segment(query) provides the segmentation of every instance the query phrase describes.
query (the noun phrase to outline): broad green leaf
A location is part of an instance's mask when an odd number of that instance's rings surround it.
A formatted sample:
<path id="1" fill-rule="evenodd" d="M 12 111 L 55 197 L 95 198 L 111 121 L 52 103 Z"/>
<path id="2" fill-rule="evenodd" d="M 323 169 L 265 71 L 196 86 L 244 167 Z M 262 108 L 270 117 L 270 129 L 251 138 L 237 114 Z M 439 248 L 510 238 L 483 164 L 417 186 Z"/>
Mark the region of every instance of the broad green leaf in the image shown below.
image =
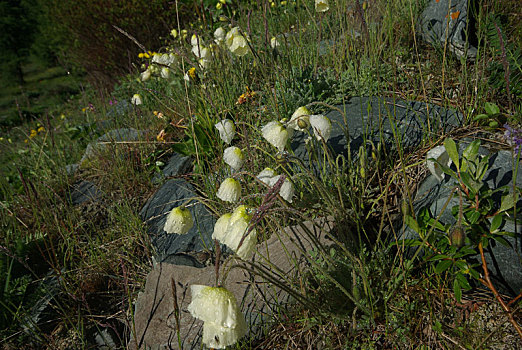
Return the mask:
<path id="1" fill-rule="evenodd" d="M 476 223 L 480 218 L 481 216 L 480 212 L 479 212 L 474 209 L 468 209 L 464 214 L 464 216 L 468 222 L 472 225 Z"/>
<path id="2" fill-rule="evenodd" d="M 493 238 L 496 241 L 505 246 L 509 248 L 512 248 L 512 246 L 510 242 L 509 242 L 501 236 L 494 235 Z"/>
<path id="3" fill-rule="evenodd" d="M 487 114 L 481 114 L 477 115 L 477 116 L 473 118 L 473 121 L 478 121 L 486 119 L 489 117 Z"/>
<path id="4" fill-rule="evenodd" d="M 502 224 L 503 220 L 502 216 L 499 214 L 497 214 L 497 215 L 493 217 L 490 228 L 490 232 L 493 233 L 499 229 Z"/>
<path id="5" fill-rule="evenodd" d="M 489 116 L 495 115 L 499 113 L 500 113 L 500 109 L 496 104 L 488 102 L 486 102 L 484 107 L 486 112 Z"/>
<path id="6" fill-rule="evenodd" d="M 471 161 L 475 161 L 477 159 L 479 147 L 480 145 L 480 140 L 475 140 L 469 144 L 466 148 L 463 153 L 463 157 Z"/>
<path id="7" fill-rule="evenodd" d="M 439 262 L 435 268 L 435 272 L 438 274 L 440 274 L 446 270 L 452 265 L 452 261 L 450 260 L 443 260 Z"/>
<path id="8" fill-rule="evenodd" d="M 476 171 L 475 176 L 474 176 L 477 181 L 482 181 L 489 166 L 489 158 L 488 156 L 484 156 L 480 161 Z"/>
<path id="9" fill-rule="evenodd" d="M 438 254 L 434 256 L 429 259 L 429 261 L 435 261 L 439 260 L 448 259 L 449 257 L 449 256 L 442 254 Z"/>
<path id="10" fill-rule="evenodd" d="M 462 293 L 461 287 L 459 281 L 455 278 L 453 283 L 453 287 L 456 300 L 459 302 L 461 301 Z"/>
<path id="11" fill-rule="evenodd" d="M 501 204 L 501 208 L 500 206 L 499 212 L 505 211 L 511 209 L 514 205 L 514 194 L 512 193 L 510 193 L 502 197 Z"/>
<path id="12" fill-rule="evenodd" d="M 457 177 L 456 173 L 444 164 L 437 162 L 437 163 L 441 169 L 444 173 L 449 175 L 454 178 L 458 178 Z"/>
<path id="13" fill-rule="evenodd" d="M 415 231 L 416 233 L 421 234 L 419 225 L 415 219 L 411 216 L 409 215 L 405 215 L 405 221 L 406 225 Z"/>
<path id="14" fill-rule="evenodd" d="M 458 152 L 457 147 L 453 139 L 449 138 L 444 139 L 444 145 L 447 152 L 450 158 L 456 166 L 458 171 L 460 171 L 459 156 Z"/>
<path id="15" fill-rule="evenodd" d="M 461 273 L 457 273 L 456 275 L 456 279 L 458 280 L 461 287 L 466 290 L 470 290 L 471 288 L 471 287 L 465 276 Z"/>

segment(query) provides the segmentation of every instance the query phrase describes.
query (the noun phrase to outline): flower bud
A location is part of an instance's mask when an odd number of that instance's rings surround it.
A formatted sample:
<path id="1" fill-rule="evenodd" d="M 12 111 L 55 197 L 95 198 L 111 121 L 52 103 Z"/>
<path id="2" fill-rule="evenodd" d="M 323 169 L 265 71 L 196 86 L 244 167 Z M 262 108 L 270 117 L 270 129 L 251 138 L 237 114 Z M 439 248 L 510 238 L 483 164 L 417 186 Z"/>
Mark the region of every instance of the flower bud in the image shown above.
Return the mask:
<path id="1" fill-rule="evenodd" d="M 142 104 L 142 100 L 140 95 L 138 94 L 134 94 L 132 98 L 131 99 L 131 104 L 136 105 L 140 105 Z"/>
<path id="2" fill-rule="evenodd" d="M 289 128 L 296 130 L 300 129 L 301 130 L 306 129 L 310 124 L 310 112 L 306 107 L 302 106 L 302 107 L 297 108 L 295 112 L 293 113 L 288 125 Z"/>
<path id="3" fill-rule="evenodd" d="M 315 0 L 315 6 L 316 12 L 325 12 L 329 10 L 329 5 L 327 0 Z"/>
<path id="4" fill-rule="evenodd" d="M 194 223 L 193 218 L 189 210 L 183 206 L 179 206 L 174 208 L 169 214 L 166 221 L 164 226 L 164 230 L 168 233 L 185 234 L 193 227 Z"/>
<path id="5" fill-rule="evenodd" d="M 456 226 L 450 233 L 450 243 L 458 248 L 464 247 L 466 235 L 462 226 Z"/>

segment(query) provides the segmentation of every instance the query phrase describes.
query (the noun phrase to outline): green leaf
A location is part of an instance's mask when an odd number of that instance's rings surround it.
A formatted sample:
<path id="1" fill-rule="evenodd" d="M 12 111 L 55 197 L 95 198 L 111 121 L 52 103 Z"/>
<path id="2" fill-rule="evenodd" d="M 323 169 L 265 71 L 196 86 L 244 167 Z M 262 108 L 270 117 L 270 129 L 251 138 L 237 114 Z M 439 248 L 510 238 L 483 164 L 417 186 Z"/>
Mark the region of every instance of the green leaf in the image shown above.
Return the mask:
<path id="1" fill-rule="evenodd" d="M 440 274 L 452 266 L 452 261 L 450 260 L 443 260 L 439 262 L 435 268 L 435 272 L 438 274 Z"/>
<path id="2" fill-rule="evenodd" d="M 497 231 L 500 227 L 502 224 L 503 220 L 502 216 L 497 214 L 497 215 L 493 217 L 490 228 L 490 232 L 493 233 Z"/>
<path id="3" fill-rule="evenodd" d="M 489 158 L 488 156 L 484 156 L 480 161 L 475 174 L 475 179 L 478 181 L 482 181 L 489 166 Z"/>
<path id="4" fill-rule="evenodd" d="M 511 248 L 512 248 L 512 246 L 510 242 L 509 242 L 501 236 L 493 235 L 495 236 L 492 236 L 493 239 L 506 247 Z"/>
<path id="5" fill-rule="evenodd" d="M 416 233 L 421 234 L 419 225 L 415 219 L 411 216 L 409 215 L 405 215 L 405 222 L 407 226 L 408 226 L 416 232 Z"/>
<path id="6" fill-rule="evenodd" d="M 488 118 L 490 117 L 486 114 L 481 114 L 477 115 L 474 119 L 473 117 L 473 121 L 478 121 L 483 120 Z"/>
<path id="7" fill-rule="evenodd" d="M 461 287 L 459 282 L 458 279 L 455 278 L 453 284 L 453 288 L 456 300 L 459 302 L 461 301 L 462 293 Z"/>
<path id="8" fill-rule="evenodd" d="M 512 208 L 514 205 L 515 200 L 514 198 L 514 194 L 512 193 L 510 193 L 502 197 L 501 204 L 501 208 L 500 206 L 499 212 L 505 211 Z"/>
<path id="9" fill-rule="evenodd" d="M 464 214 L 465 217 L 468 222 L 472 225 L 476 223 L 480 218 L 481 216 L 480 212 L 479 212 L 474 209 L 468 209 Z"/>
<path id="10" fill-rule="evenodd" d="M 477 159 L 479 147 L 480 145 L 480 140 L 475 140 L 469 144 L 466 148 L 463 153 L 463 157 L 471 161 L 475 161 Z"/>
<path id="11" fill-rule="evenodd" d="M 429 259 L 429 261 L 435 261 L 439 260 L 448 259 L 449 257 L 449 256 L 442 254 L 438 254 L 434 256 Z"/>
<path id="12" fill-rule="evenodd" d="M 466 290 L 470 290 L 471 288 L 471 286 L 467 280 L 467 278 L 460 272 L 456 274 L 456 278 L 458 281 L 461 287 Z"/>
<path id="13" fill-rule="evenodd" d="M 484 107 L 486 112 L 489 116 L 495 115 L 501 112 L 499 108 L 496 104 L 488 102 L 486 102 Z"/>
<path id="14" fill-rule="evenodd" d="M 458 152 L 457 147 L 453 139 L 447 137 L 444 141 L 444 145 L 446 150 L 447 151 L 450 158 L 456 166 L 458 171 L 460 171 L 459 155 Z"/>

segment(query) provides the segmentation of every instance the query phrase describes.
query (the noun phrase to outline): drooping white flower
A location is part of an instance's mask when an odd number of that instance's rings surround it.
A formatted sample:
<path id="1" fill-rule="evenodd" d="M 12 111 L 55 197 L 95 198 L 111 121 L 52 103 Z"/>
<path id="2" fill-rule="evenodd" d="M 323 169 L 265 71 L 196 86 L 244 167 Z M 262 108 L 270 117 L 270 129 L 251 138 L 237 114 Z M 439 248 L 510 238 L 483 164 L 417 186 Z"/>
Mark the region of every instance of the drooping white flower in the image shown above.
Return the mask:
<path id="1" fill-rule="evenodd" d="M 257 241 L 257 234 L 255 229 L 251 229 L 248 235 L 244 239 L 240 247 L 239 245 L 243 236 L 247 231 L 252 217 L 249 213 L 249 208 L 244 205 L 240 205 L 231 213 L 222 215 L 215 224 L 212 238 L 217 240 L 231 249 L 242 259 L 245 260 L 251 257 L 254 252 Z"/>
<path id="2" fill-rule="evenodd" d="M 241 195 L 241 186 L 239 182 L 235 179 L 231 178 L 226 178 L 221 184 L 216 195 L 220 199 L 224 201 L 231 202 L 236 202 L 240 199 Z"/>
<path id="3" fill-rule="evenodd" d="M 262 135 L 266 140 L 280 151 L 283 151 L 289 137 L 289 134 L 287 130 L 282 124 L 281 122 L 277 121 L 272 121 L 267 124 L 261 129 Z"/>
<path id="4" fill-rule="evenodd" d="M 151 73 L 150 69 L 146 69 L 146 70 L 142 72 L 140 76 L 142 81 L 146 81 L 150 79 L 151 75 Z"/>
<path id="5" fill-rule="evenodd" d="M 142 100 L 140 95 L 138 94 L 134 94 L 132 98 L 131 99 L 131 104 L 136 105 L 140 105 L 142 104 Z"/>
<path id="6" fill-rule="evenodd" d="M 281 187 L 279 193 L 281 197 L 285 200 L 290 203 L 292 203 L 295 190 L 293 184 L 287 179 L 286 178 Z M 277 177 L 275 183 L 274 181 L 274 185 L 279 179 L 279 177 Z"/>
<path id="7" fill-rule="evenodd" d="M 155 63 L 162 65 L 169 66 L 175 61 L 175 55 L 171 53 L 171 54 L 164 53 L 162 54 L 156 53 L 153 57 L 152 62 Z"/>
<path id="8" fill-rule="evenodd" d="M 193 227 L 194 223 L 192 215 L 188 209 L 182 206 L 180 206 L 172 209 L 168 216 L 164 226 L 164 230 L 168 233 L 185 234 Z"/>
<path id="9" fill-rule="evenodd" d="M 161 77 L 165 79 L 168 79 L 170 75 L 170 71 L 169 68 L 165 67 L 164 66 L 161 70 Z"/>
<path id="10" fill-rule="evenodd" d="M 224 42 L 226 34 L 225 30 L 221 27 L 219 27 L 215 30 L 214 34 L 215 42 L 219 45 Z"/>
<path id="11" fill-rule="evenodd" d="M 226 34 L 225 39 L 225 45 L 229 48 L 232 44 L 235 36 L 241 36 L 241 34 L 239 28 L 240 27 L 234 27 Z"/>
<path id="12" fill-rule="evenodd" d="M 288 123 L 288 127 L 293 129 L 296 130 L 303 130 L 307 128 L 310 124 L 310 117 L 311 113 L 310 112 L 306 107 L 302 106 L 298 108 L 297 108 L 293 114 L 289 122 Z"/>
<path id="13" fill-rule="evenodd" d="M 440 163 L 448 167 L 453 163 L 449 156 L 444 146 L 440 145 L 428 151 L 427 156 L 426 164 L 432 175 L 439 181 L 443 180 L 445 175 L 440 166 L 435 161 L 429 160 L 432 158 Z"/>
<path id="14" fill-rule="evenodd" d="M 247 40 L 241 33 L 238 27 L 233 27 L 226 35 L 224 41 L 229 50 L 235 54 L 239 56 L 243 56 L 247 54 L 250 50 Z"/>
<path id="15" fill-rule="evenodd" d="M 236 129 L 235 125 L 233 121 L 228 119 L 224 119 L 217 123 L 215 126 L 219 132 L 220 137 L 226 144 L 230 144 L 235 135 Z"/>
<path id="16" fill-rule="evenodd" d="M 238 147 L 232 146 L 225 149 L 223 159 L 225 163 L 229 165 L 232 169 L 236 170 L 236 171 L 240 169 L 244 163 L 244 156 L 242 152 Z"/>
<path id="17" fill-rule="evenodd" d="M 223 241 L 232 215 L 231 213 L 226 213 L 221 216 L 216 222 L 214 226 L 214 228 L 212 236 L 213 239 L 216 239 L 221 242 Z"/>
<path id="18" fill-rule="evenodd" d="M 192 51 L 193 54 L 199 59 L 209 60 L 212 58 L 212 54 L 210 50 L 207 48 L 203 46 L 193 46 Z"/>
<path id="19" fill-rule="evenodd" d="M 315 6 L 316 12 L 325 12 L 329 10 L 329 5 L 327 0 L 315 0 Z"/>
<path id="20" fill-rule="evenodd" d="M 203 69 L 209 68 L 208 67 L 211 61 L 206 59 L 199 59 L 198 62 L 199 66 Z"/>
<path id="21" fill-rule="evenodd" d="M 271 179 L 275 176 L 275 171 L 271 168 L 267 167 L 258 174 L 257 177 L 260 181 L 268 185 L 272 184 L 271 183 Z"/>
<path id="22" fill-rule="evenodd" d="M 192 316 L 203 321 L 203 342 L 208 348 L 222 349 L 234 344 L 245 334 L 247 329 L 245 319 L 238 306 L 235 296 L 229 291 L 222 287 L 211 287 L 200 285 L 191 285 L 191 291 L 192 299 L 188 309 Z"/>
<path id="23" fill-rule="evenodd" d="M 318 140 L 324 139 L 326 143 L 330 137 L 332 127 L 330 119 L 322 115 L 311 115 L 309 121 L 315 135 Z"/>
<path id="24" fill-rule="evenodd" d="M 202 43 L 201 39 L 196 35 L 198 34 L 193 34 L 191 38 L 191 45 L 193 46 L 197 46 L 202 44 Z"/>
<path id="25" fill-rule="evenodd" d="M 270 46 L 271 44 L 272 49 L 276 49 L 275 48 L 280 46 L 280 44 L 276 37 L 272 37 L 270 41 Z"/>
<path id="26" fill-rule="evenodd" d="M 250 230 L 249 234 L 245 238 L 239 248 L 240 243 L 249 226 L 250 222 L 252 216 L 248 213 L 249 207 L 242 205 L 235 209 L 230 218 L 226 233 L 223 241 L 222 242 L 233 250 L 241 259 L 245 260 L 251 257 L 254 252 L 257 241 L 257 234 L 255 229 Z"/>

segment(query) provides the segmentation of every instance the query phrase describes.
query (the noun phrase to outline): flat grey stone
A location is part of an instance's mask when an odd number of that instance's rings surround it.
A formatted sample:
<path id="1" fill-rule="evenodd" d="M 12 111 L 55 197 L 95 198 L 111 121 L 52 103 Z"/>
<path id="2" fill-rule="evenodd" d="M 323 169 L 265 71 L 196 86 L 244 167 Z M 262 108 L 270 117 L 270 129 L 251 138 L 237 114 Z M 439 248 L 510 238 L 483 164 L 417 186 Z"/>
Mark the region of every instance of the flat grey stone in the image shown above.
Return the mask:
<path id="1" fill-rule="evenodd" d="M 182 179 L 171 179 L 159 188 L 152 198 L 147 202 L 140 212 L 141 219 L 147 224 L 149 234 L 153 245 L 156 251 L 156 261 L 161 262 L 202 267 L 204 265 L 202 261 L 198 260 L 198 253 L 208 252 L 213 250 L 213 243 L 212 236 L 214 224 L 216 220 L 203 204 L 202 204 L 195 199 L 197 196 L 192 186 L 186 181 Z M 171 234 L 167 234 L 163 229 L 168 214 L 173 208 L 185 203 L 188 199 L 192 199 L 187 206 L 194 218 L 194 226 L 186 235 Z"/>
<path id="2" fill-rule="evenodd" d="M 360 146 L 370 139 L 376 145 L 382 141 L 388 150 L 395 149 L 394 131 L 392 125 L 396 128 L 397 134 L 400 138 L 402 146 L 406 148 L 412 148 L 420 146 L 423 139 L 430 131 L 431 135 L 445 133 L 461 123 L 463 116 L 455 111 L 434 105 L 421 102 L 379 97 L 353 97 L 343 105 L 334 106 L 341 111 L 333 110 L 325 115 L 332 121 L 332 129 L 331 136 L 327 143 L 335 155 L 347 155 L 348 143 L 352 156 L 356 156 Z M 292 141 L 291 146 L 295 156 L 303 160 L 306 166 L 310 164 L 310 157 L 304 140 L 310 135 L 304 132 L 295 132 Z"/>
<path id="3" fill-rule="evenodd" d="M 136 333 L 130 337 L 129 349 L 201 349 L 202 321 L 193 318 L 187 308 L 191 300 L 190 285 L 214 286 L 215 280 L 215 266 L 199 268 L 158 263 L 148 275 L 144 289 L 136 300 L 134 317 Z M 288 295 L 272 284 L 258 277 L 252 276 L 245 270 L 240 268 L 229 269 L 223 285 L 234 294 L 245 317 L 249 333 L 247 337 L 253 338 L 261 334 L 272 314 L 276 314 L 291 301 Z M 253 259 L 259 262 L 268 260 L 287 275 L 295 274 L 295 261 L 304 261 L 300 257 L 314 246 L 307 234 L 298 226 L 284 228 L 279 235 L 275 234 L 265 242 L 258 244 L 258 250 Z M 308 222 L 303 223 L 322 244 L 332 244 L 325 237 L 325 232 L 331 228 L 333 222 L 322 219 L 314 223 Z M 176 295 L 180 315 L 179 330 L 179 345 L 174 314 L 174 302 L 172 282 L 176 284 Z M 238 260 L 228 261 L 228 266 L 245 263 Z M 219 277 L 223 278 L 223 268 Z"/>
<path id="4" fill-rule="evenodd" d="M 470 59 L 475 59 L 477 54 L 477 49 L 469 44 L 469 36 L 467 30 L 474 30 L 469 23 L 471 14 L 468 7 L 468 0 L 439 0 L 437 1 L 431 0 L 423 12 L 420 19 L 420 33 L 422 38 L 436 47 L 443 48 L 447 43 L 450 50 L 459 57 L 466 57 Z"/>
<path id="5" fill-rule="evenodd" d="M 133 107 L 131 103 L 126 100 L 121 100 L 109 107 L 106 113 L 107 116 L 110 117 L 122 116 L 127 114 L 133 111 Z"/>
<path id="6" fill-rule="evenodd" d="M 100 200 L 103 194 L 97 187 L 94 183 L 86 180 L 82 180 L 74 184 L 73 183 L 71 194 L 71 201 L 73 205 L 78 205 L 90 201 L 96 201 Z"/>
<path id="7" fill-rule="evenodd" d="M 155 174 L 152 180 L 152 183 L 156 184 L 168 178 L 183 175 L 187 173 L 193 165 L 193 161 L 191 157 L 186 156 L 176 153 L 174 153 L 170 158 L 160 173 Z"/>
<path id="8" fill-rule="evenodd" d="M 503 237 L 512 244 L 513 248 L 508 248 L 493 241 L 486 251 L 486 259 L 496 287 L 500 288 L 503 292 L 516 295 L 522 291 L 522 238 L 520 224 L 516 228 L 513 222 L 507 221 L 503 229 L 504 231 L 516 233 L 516 237 Z M 422 207 L 428 207 L 435 218 L 440 214 L 454 187 L 457 183 L 446 176 L 445 180 L 439 183 L 435 177 L 430 175 L 419 186 L 414 202 L 414 208 L 417 213 Z M 513 174 L 513 158 L 510 151 L 499 151 L 491 156 L 489 169 L 485 176 L 485 180 L 489 187 L 494 189 L 505 185 L 512 184 Z M 458 198 L 452 198 L 441 216 L 440 221 L 444 224 L 455 224 L 456 220 L 451 213 L 451 207 L 459 205 Z M 522 166 L 519 165 L 516 182 L 516 186 L 522 186 Z M 408 227 L 404 234 L 405 238 L 417 237 L 416 233 Z M 493 199 L 500 203 L 501 198 L 498 196 Z M 476 255 L 475 260 L 479 261 L 480 257 Z M 481 153 L 487 152 L 483 147 Z M 480 267 L 478 272 L 483 273 Z M 518 208 L 522 208 L 521 203 Z"/>
<path id="9" fill-rule="evenodd" d="M 96 141 L 89 143 L 79 163 L 80 165 L 84 164 L 94 158 L 99 154 L 105 152 L 112 143 L 123 142 L 131 142 L 138 141 L 142 139 L 147 135 L 145 131 L 138 130 L 131 128 L 123 128 L 121 129 L 115 129 L 110 131 L 99 137 Z"/>

